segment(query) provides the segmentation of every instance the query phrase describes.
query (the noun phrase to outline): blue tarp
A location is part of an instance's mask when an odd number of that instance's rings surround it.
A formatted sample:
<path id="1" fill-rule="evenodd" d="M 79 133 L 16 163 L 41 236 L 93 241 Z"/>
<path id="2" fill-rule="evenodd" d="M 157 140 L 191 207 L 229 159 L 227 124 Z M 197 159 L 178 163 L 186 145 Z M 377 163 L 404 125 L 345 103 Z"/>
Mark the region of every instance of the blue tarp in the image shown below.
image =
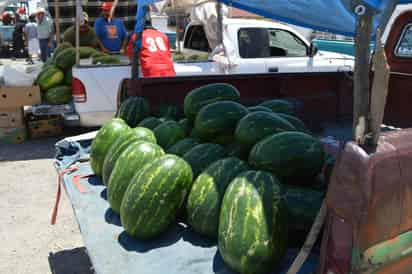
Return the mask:
<path id="1" fill-rule="evenodd" d="M 317 30 L 350 36 L 354 36 L 356 28 L 356 17 L 353 9 L 356 3 L 361 3 L 376 14 L 374 18 L 374 32 L 381 22 L 381 20 L 387 20 L 387 16 L 385 16 L 385 11 L 388 11 L 393 3 L 402 4 L 412 3 L 412 0 L 217 0 L 225 4 L 269 18 L 296 25 L 306 27 Z M 136 27 L 136 32 L 142 32 L 144 12 L 143 7 L 152 3 L 157 2 L 157 0 L 138 0 L 138 17 Z"/>

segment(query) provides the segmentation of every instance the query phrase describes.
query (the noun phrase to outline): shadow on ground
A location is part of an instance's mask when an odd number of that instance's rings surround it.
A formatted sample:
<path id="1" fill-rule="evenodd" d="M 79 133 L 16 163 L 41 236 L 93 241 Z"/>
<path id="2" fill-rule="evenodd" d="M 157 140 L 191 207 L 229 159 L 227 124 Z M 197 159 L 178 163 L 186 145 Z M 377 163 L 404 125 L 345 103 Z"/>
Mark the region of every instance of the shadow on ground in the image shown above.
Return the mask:
<path id="1" fill-rule="evenodd" d="M 77 248 L 69 250 L 65 250 L 54 253 L 49 253 L 48 259 L 51 271 L 51 273 L 56 274 L 94 274 L 90 260 L 85 247 L 80 247 L 82 248 Z"/>
<path id="2" fill-rule="evenodd" d="M 68 128 L 64 130 L 64 135 L 56 137 L 43 138 L 35 139 L 28 140 L 21 144 L 4 144 L 0 143 L 0 162 L 5 161 L 22 161 L 26 160 L 47 159 L 51 159 L 55 157 L 55 143 L 67 137 L 81 134 L 92 131 L 94 129 L 80 128 Z"/>

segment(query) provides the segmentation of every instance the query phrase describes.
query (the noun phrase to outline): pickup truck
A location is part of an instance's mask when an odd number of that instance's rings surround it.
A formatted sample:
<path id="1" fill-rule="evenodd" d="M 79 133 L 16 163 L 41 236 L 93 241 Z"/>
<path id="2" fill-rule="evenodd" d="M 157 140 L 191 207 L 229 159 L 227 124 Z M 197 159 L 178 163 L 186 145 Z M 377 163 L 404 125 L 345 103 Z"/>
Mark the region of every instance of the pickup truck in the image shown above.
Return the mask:
<path id="1" fill-rule="evenodd" d="M 262 20 L 234 19 L 230 18 L 222 21 L 225 32 L 223 44 L 230 55 L 230 65 L 226 66 L 221 62 L 212 60 L 175 62 L 175 69 L 178 77 L 198 75 L 238 74 L 286 73 L 297 72 L 301 73 L 353 71 L 354 57 L 336 53 L 318 51 L 315 47 L 294 29 L 282 24 Z M 73 68 L 73 92 L 75 113 L 65 116 L 71 120 L 78 120 L 80 126 L 88 127 L 99 126 L 114 116 L 117 106 L 116 102 L 117 94 L 122 79 L 130 77 L 131 65 L 123 65 L 119 66 L 77 66 Z M 188 25 L 185 32 L 183 47 L 183 53 L 187 56 L 202 56 L 209 54 L 211 50 L 202 24 L 194 22 Z"/>
<path id="2" fill-rule="evenodd" d="M 351 142 L 346 145 L 334 167 L 328 189 L 327 198 L 328 217 L 324 228 L 319 269 L 319 274 L 336 273 L 373 273 L 390 274 L 411 273 L 412 265 L 412 257 L 410 252 L 412 227 L 411 217 L 412 195 L 410 191 L 411 150 L 412 130 L 396 130 L 399 128 L 412 126 L 412 110 L 411 106 L 412 76 L 412 10 L 398 16 L 390 31 L 385 44 L 385 50 L 390 68 L 389 87 L 384 117 L 384 122 L 389 130 L 395 130 L 384 135 L 377 148 L 370 151 Z M 305 122 L 313 134 L 320 137 L 330 136 L 339 141 L 336 146 L 339 151 L 339 142 L 344 143 L 351 139 L 353 104 L 353 73 L 342 71 L 323 72 L 239 74 L 231 75 L 203 75 L 195 77 L 143 78 L 135 80 L 123 79 L 121 92 L 133 96 L 140 96 L 146 98 L 153 108 L 162 104 L 181 105 L 185 97 L 190 90 L 205 84 L 220 82 L 229 83 L 240 89 L 242 104 L 253 105 L 268 99 L 281 98 L 293 102 L 298 116 Z M 351 271 L 354 264 L 360 266 L 363 271 Z M 124 98 L 124 94 L 120 94 L 117 98 Z"/>

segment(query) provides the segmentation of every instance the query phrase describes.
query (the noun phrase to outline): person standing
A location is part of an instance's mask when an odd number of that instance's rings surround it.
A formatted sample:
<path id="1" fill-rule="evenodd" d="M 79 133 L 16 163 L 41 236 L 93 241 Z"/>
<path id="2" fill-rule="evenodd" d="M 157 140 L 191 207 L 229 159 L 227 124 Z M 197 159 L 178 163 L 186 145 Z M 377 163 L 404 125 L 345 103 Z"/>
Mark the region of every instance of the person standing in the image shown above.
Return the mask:
<path id="1" fill-rule="evenodd" d="M 171 77 L 176 75 L 170 49 L 170 44 L 168 36 L 154 28 L 152 24 L 149 11 L 147 10 L 144 23 L 144 29 L 141 35 L 141 46 L 138 59 L 144 77 Z M 131 38 L 128 46 L 127 55 L 132 62 L 134 46 L 138 36 L 135 32 Z"/>
<path id="2" fill-rule="evenodd" d="M 122 20 L 115 18 L 110 18 L 110 14 L 112 7 L 112 2 L 104 2 L 101 7 L 102 16 L 96 20 L 94 25 L 96 34 L 102 44 L 104 48 L 103 52 L 123 53 L 126 51 L 127 43 L 127 32 Z"/>
<path id="3" fill-rule="evenodd" d="M 41 7 L 37 12 L 37 29 L 40 48 L 41 54 L 41 61 L 46 62 L 48 58 L 49 58 L 51 54 L 52 40 L 53 33 L 52 32 L 52 26 L 48 19 L 46 18 L 45 14 L 45 10 Z"/>
<path id="4" fill-rule="evenodd" d="M 33 56 L 38 55 L 39 49 L 39 44 L 37 28 L 36 20 L 36 16 L 33 14 L 29 16 L 29 22 L 24 26 L 24 30 L 25 44 L 28 49 L 28 60 L 32 65 L 33 61 Z"/>

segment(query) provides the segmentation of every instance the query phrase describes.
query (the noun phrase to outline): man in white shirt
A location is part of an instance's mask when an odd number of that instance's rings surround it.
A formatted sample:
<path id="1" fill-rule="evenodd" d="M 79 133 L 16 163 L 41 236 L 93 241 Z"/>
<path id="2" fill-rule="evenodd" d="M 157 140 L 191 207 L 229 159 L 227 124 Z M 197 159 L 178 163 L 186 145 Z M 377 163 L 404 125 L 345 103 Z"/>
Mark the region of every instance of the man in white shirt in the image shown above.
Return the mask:
<path id="1" fill-rule="evenodd" d="M 36 16 L 33 14 L 29 16 L 29 21 L 25 26 L 24 28 L 25 40 L 26 47 L 28 47 L 28 51 L 29 57 L 28 59 L 30 63 L 33 63 L 33 56 L 38 55 L 39 50 L 38 31 L 37 32 Z"/>
<path id="2" fill-rule="evenodd" d="M 44 63 L 49 58 L 51 54 L 52 38 L 53 35 L 51 22 L 45 17 L 45 11 L 42 7 L 37 12 L 37 30 L 40 48 L 41 54 L 41 59 Z"/>

